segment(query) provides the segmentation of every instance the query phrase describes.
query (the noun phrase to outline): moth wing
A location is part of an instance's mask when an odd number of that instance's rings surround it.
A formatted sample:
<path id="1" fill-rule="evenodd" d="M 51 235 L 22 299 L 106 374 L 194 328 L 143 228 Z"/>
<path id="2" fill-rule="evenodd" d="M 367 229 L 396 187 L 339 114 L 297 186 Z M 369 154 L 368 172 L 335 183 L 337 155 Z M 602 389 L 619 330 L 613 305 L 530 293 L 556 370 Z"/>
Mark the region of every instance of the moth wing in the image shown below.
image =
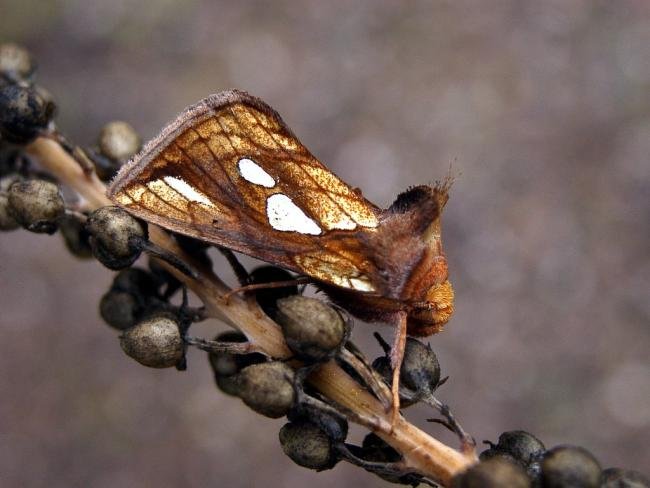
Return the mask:
<path id="1" fill-rule="evenodd" d="M 378 225 L 380 210 L 328 170 L 306 149 L 273 109 L 260 100 L 241 91 L 227 91 L 207 98 L 187 109 L 122 169 L 109 187 L 108 194 L 113 201 L 137 216 L 175 232 L 206 240 L 339 286 L 367 292 L 379 291 L 382 286 L 373 263 L 367 259 L 360 234 L 374 231 Z"/>

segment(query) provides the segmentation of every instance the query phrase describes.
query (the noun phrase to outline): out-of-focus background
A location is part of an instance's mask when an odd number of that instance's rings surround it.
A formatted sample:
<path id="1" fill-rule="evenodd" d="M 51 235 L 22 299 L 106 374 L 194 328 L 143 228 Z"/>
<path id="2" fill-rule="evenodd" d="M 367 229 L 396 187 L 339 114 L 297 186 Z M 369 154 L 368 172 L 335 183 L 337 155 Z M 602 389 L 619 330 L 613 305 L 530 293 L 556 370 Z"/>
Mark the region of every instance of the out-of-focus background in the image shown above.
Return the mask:
<path id="1" fill-rule="evenodd" d="M 571 442 L 591 449 L 604 465 L 646 470 L 650 464 L 650 192 L 650 4 L 643 0 L 604 0 L 404 2 L 386 1 L 337 2 L 309 1 L 176 2 L 3 0 L 0 10 L 0 41 L 13 40 L 27 45 L 39 61 L 38 81 L 53 93 L 60 107 L 58 126 L 78 144 L 93 144 L 102 125 L 111 119 L 127 119 L 148 139 L 183 108 L 207 95 L 231 87 L 246 89 L 274 106 L 317 157 L 371 200 L 385 207 L 400 190 L 445 176 L 450 168 L 457 177 L 444 218 L 443 235 L 457 297 L 457 311 L 445 332 L 430 339 L 450 380 L 439 393 L 478 440 L 495 438 L 504 430 L 523 428 L 536 434 L 548 445 Z M 216 390 L 205 357 L 192 352 L 187 373 L 147 370 L 121 352 L 115 335 L 98 317 L 97 303 L 112 275 L 93 261 L 79 262 L 67 254 L 58 236 L 46 237 L 18 231 L 0 236 L 0 476 L 3 486 L 312 486 L 384 486 L 380 480 L 346 464 L 320 475 L 295 466 L 282 454 L 276 436 L 282 422 L 262 418 Z M 359 324 L 354 335 L 371 357 L 380 352 L 368 335 L 376 328 Z M 418 408 L 408 415 L 420 422 L 431 412 Z"/>

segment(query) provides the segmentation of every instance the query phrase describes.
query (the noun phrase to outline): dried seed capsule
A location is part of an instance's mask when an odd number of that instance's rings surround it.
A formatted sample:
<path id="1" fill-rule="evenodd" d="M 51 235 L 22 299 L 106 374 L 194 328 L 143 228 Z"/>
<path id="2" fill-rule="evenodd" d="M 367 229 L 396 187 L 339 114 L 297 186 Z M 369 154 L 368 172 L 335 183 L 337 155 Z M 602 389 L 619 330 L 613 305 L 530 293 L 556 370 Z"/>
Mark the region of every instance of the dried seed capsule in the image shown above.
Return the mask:
<path id="1" fill-rule="evenodd" d="M 539 487 L 542 485 L 541 478 L 541 461 L 533 461 L 526 467 L 526 471 L 527 475 L 531 481 L 531 485 L 534 487 Z"/>
<path id="2" fill-rule="evenodd" d="M 277 304 L 278 300 L 298 294 L 298 287 L 294 285 L 289 287 L 261 289 L 255 291 L 255 297 L 257 302 L 265 313 L 270 317 L 275 319 L 277 311 Z M 250 284 L 274 283 L 291 280 L 295 277 L 284 269 L 273 266 L 261 266 L 254 269 L 250 274 Z"/>
<path id="3" fill-rule="evenodd" d="M 10 84 L 0 84 L 0 131 L 3 139 L 16 144 L 27 144 L 45 130 L 55 115 L 56 108 L 52 100 L 48 100 L 40 91 L 29 85 L 8 83 Z"/>
<path id="4" fill-rule="evenodd" d="M 551 488 L 578 487 L 585 488 L 598 487 L 600 483 L 601 468 L 595 457 L 584 448 L 572 446 L 558 446 L 546 452 L 541 463 L 542 469 L 542 483 L 545 488 Z"/>
<path id="5" fill-rule="evenodd" d="M 408 337 L 406 343 L 404 355 L 400 373 L 400 397 L 404 399 L 404 407 L 414 404 L 426 397 L 430 397 L 439 385 L 441 372 L 440 366 L 436 356 L 429 345 L 425 345 L 415 339 Z M 392 381 L 392 369 L 388 358 L 383 356 L 373 360 L 373 367 L 385 380 L 389 385 Z M 389 347 L 380 336 L 376 335 L 383 347 Z"/>
<path id="6" fill-rule="evenodd" d="M 120 336 L 120 345 L 126 354 L 143 365 L 155 368 L 164 368 L 176 366 L 183 360 L 185 351 L 184 343 L 182 339 L 178 323 L 168 316 L 161 315 L 147 319 L 128 329 Z"/>
<path id="7" fill-rule="evenodd" d="M 30 80 L 35 69 L 35 64 L 33 59 L 29 52 L 23 47 L 14 43 L 4 43 L 0 45 L 0 76 L 2 75 L 13 81 Z"/>
<path id="8" fill-rule="evenodd" d="M 490 449 L 509 454 L 523 466 L 526 467 L 532 462 L 540 459 L 545 450 L 544 444 L 538 439 L 530 433 L 520 430 L 506 431 L 500 435 L 497 444 Z"/>
<path id="9" fill-rule="evenodd" d="M 0 231 L 9 231 L 14 230 L 20 227 L 20 225 L 14 217 L 10 211 L 8 197 L 7 193 L 0 192 Z"/>
<path id="10" fill-rule="evenodd" d="M 492 458 L 475 465 L 454 478 L 451 485 L 454 488 L 500 488 L 504 487 L 515 488 L 527 488 L 531 486 L 530 481 L 521 467 L 514 463 L 508 461 L 504 458 Z"/>
<path id="11" fill-rule="evenodd" d="M 94 164 L 95 171 L 100 180 L 107 182 L 111 181 L 120 169 L 122 163 L 113 160 L 101 154 L 97 148 L 85 148 L 85 152 L 86 154 Z"/>
<path id="12" fill-rule="evenodd" d="M 238 376 L 238 396 L 251 408 L 255 411 L 270 418 L 278 418 L 287 414 L 295 402 L 295 393 L 293 385 L 294 377 L 294 371 L 283 362 L 274 361 L 248 366 L 241 371 Z"/>
<path id="13" fill-rule="evenodd" d="M 119 330 L 125 330 L 133 326 L 142 315 L 143 311 L 142 305 L 134 295 L 121 291 L 111 290 L 102 296 L 99 307 L 101 316 L 108 325 Z"/>
<path id="14" fill-rule="evenodd" d="M 112 289 L 126 292 L 144 297 L 156 296 L 158 287 L 156 281 L 151 273 L 137 267 L 131 267 L 118 272 L 112 282 Z"/>
<path id="15" fill-rule="evenodd" d="M 98 209 L 91 213 L 86 223 L 86 229 L 91 236 L 91 246 L 94 256 L 105 266 L 110 269 L 117 270 L 130 266 L 140 255 L 142 251 L 142 244 L 147 238 L 146 228 L 137 220 L 120 208 L 112 206 L 106 206 Z"/>
<path id="16" fill-rule="evenodd" d="M 291 458 L 297 464 L 306 468 L 321 471 L 333 468 L 338 461 L 338 457 L 334 451 L 332 442 L 328 435 L 320 429 L 316 425 L 309 422 L 289 422 L 282 427 L 279 433 L 279 437 L 282 448 L 285 454 Z"/>
<path id="17" fill-rule="evenodd" d="M 16 182 L 23 180 L 23 179 L 19 174 L 15 173 L 13 168 L 9 169 L 9 167 L 14 165 L 10 162 L 7 169 L 10 170 L 6 173 L 2 173 L 2 177 L 0 179 L 0 192 L 7 193 L 10 187 Z M 1 160 L 2 155 L 0 153 L 0 166 L 5 162 Z M 3 149 L 0 147 L 0 151 Z M 5 169 L 3 166 L 1 169 Z"/>
<path id="18" fill-rule="evenodd" d="M 601 472 L 600 488 L 650 488 L 650 479 L 641 473 L 636 471 L 617 468 L 607 468 Z"/>
<path id="19" fill-rule="evenodd" d="M 372 433 L 367 435 L 363 440 L 361 448 L 353 446 L 348 446 L 350 451 L 361 460 L 368 462 L 367 466 L 362 463 L 354 462 L 368 471 L 391 483 L 418 486 L 422 476 L 412 473 L 405 473 L 390 466 L 400 461 L 402 457 L 397 451 L 376 435 Z"/>
<path id="20" fill-rule="evenodd" d="M 138 152 L 143 144 L 140 137 L 131 125 L 122 121 L 113 121 L 105 125 L 102 129 L 99 136 L 98 144 L 101 154 L 117 162 L 125 162 Z"/>
<path id="21" fill-rule="evenodd" d="M 414 391 L 429 394 L 433 393 L 439 384 L 441 371 L 439 363 L 435 354 L 432 350 L 429 345 L 425 345 L 413 338 L 407 338 L 406 346 L 400 374 L 400 381 L 404 383 L 404 386 Z"/>
<path id="22" fill-rule="evenodd" d="M 348 422 L 343 416 L 335 415 L 315 405 L 304 403 L 291 410 L 287 416 L 287 419 L 292 422 L 308 422 L 314 424 L 321 430 L 326 433 L 329 438 L 335 442 L 345 442 L 348 432 Z"/>
<path id="23" fill-rule="evenodd" d="M 518 464 L 522 464 L 511 455 L 511 454 L 491 448 L 480 453 L 479 458 L 482 461 L 486 461 L 490 459 L 497 458 L 501 458 L 513 463 Z"/>
<path id="24" fill-rule="evenodd" d="M 392 370 L 390 360 L 387 356 L 379 356 L 372 362 L 372 368 L 379 373 L 386 383 L 390 385 L 392 381 Z M 400 408 L 407 408 L 419 402 L 420 400 L 420 395 L 416 392 L 406 388 L 402 382 L 400 382 Z"/>
<path id="25" fill-rule="evenodd" d="M 402 457 L 399 453 L 383 440 L 374 433 L 370 433 L 365 436 L 362 442 L 362 455 L 364 459 L 376 462 L 386 462 L 391 463 L 400 461 Z"/>
<path id="26" fill-rule="evenodd" d="M 208 355 L 209 361 L 214 374 L 216 384 L 219 389 L 225 393 L 232 396 L 238 396 L 239 388 L 237 375 L 240 371 L 248 366 L 261 363 L 266 360 L 264 355 L 258 353 L 244 354 L 233 354 L 225 352 L 210 352 Z M 231 331 L 216 335 L 215 340 L 221 342 L 246 342 L 246 337 L 238 332 Z"/>
<path id="27" fill-rule="evenodd" d="M 120 330 L 124 330 L 132 326 L 149 312 L 160 309 L 161 301 L 158 294 L 158 287 L 152 275 L 143 269 L 131 267 L 119 272 L 114 278 L 110 289 L 102 298 L 100 304 L 100 313 L 103 319 L 112 327 Z"/>
<path id="28" fill-rule="evenodd" d="M 8 194 L 9 209 L 12 215 L 24 228 L 33 232 L 51 234 L 56 232 L 59 222 L 65 212 L 65 204 L 59 188 L 56 184 L 43 180 L 24 180 L 13 183 L 9 189 Z"/>
<path id="29" fill-rule="evenodd" d="M 69 250 L 71 254 L 80 258 L 88 258 L 92 257 L 92 252 L 89 239 L 90 237 L 88 232 L 86 231 L 84 223 L 74 216 L 64 216 L 59 223 L 59 229 L 67 249 Z"/>
<path id="30" fill-rule="evenodd" d="M 301 359 L 312 361 L 320 361 L 328 358 L 337 353 L 345 341 L 347 336 L 346 325 L 342 317 L 334 308 L 319 300 L 302 296 L 297 295 L 282 299 L 277 302 L 278 310 L 276 317 L 277 322 L 281 325 L 289 348 Z"/>
<path id="31" fill-rule="evenodd" d="M 9 172 L 0 178 L 0 231 L 10 231 L 21 227 L 20 225 L 12 215 L 8 198 L 8 190 L 13 183 L 22 179 L 17 173 Z M 10 163 L 5 166 L 2 151 L 3 147 L 0 145 L 0 174 L 3 174 L 5 169 L 8 171 L 13 171 L 12 164 Z"/>

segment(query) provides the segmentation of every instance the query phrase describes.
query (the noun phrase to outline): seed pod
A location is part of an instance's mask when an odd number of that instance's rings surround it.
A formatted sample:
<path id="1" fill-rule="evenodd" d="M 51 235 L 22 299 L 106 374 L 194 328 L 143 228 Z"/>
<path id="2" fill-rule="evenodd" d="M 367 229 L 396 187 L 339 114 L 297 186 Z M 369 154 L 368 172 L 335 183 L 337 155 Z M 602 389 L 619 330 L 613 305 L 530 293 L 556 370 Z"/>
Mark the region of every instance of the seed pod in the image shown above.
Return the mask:
<path id="1" fill-rule="evenodd" d="M 168 316 L 160 315 L 143 321 L 125 331 L 120 338 L 120 345 L 126 354 L 145 366 L 156 368 L 166 368 L 176 366 L 184 359 L 185 350 L 184 343 L 181 336 L 178 323 Z"/>
<path id="2" fill-rule="evenodd" d="M 542 486 L 541 475 L 541 461 L 532 461 L 526 468 L 526 473 L 531 481 L 531 485 L 536 488 Z"/>
<path id="3" fill-rule="evenodd" d="M 0 45 L 0 76 L 4 76 L 13 81 L 30 80 L 35 69 L 35 64 L 33 59 L 29 52 L 23 47 L 14 43 L 4 43 Z"/>
<path id="4" fill-rule="evenodd" d="M 233 354 L 226 352 L 210 352 L 208 355 L 209 361 L 214 374 L 216 384 L 219 389 L 225 393 L 232 396 L 238 396 L 239 389 L 238 378 L 238 373 L 243 369 L 250 365 L 265 362 L 265 356 L 259 353 L 243 354 Z M 246 342 L 246 338 L 242 333 L 231 331 L 219 334 L 214 339 L 220 342 Z"/>
<path id="5" fill-rule="evenodd" d="M 113 280 L 111 288 L 114 290 L 124 291 L 135 295 L 139 295 L 146 298 L 157 295 L 158 286 L 152 274 L 138 267 L 130 267 L 117 273 Z"/>
<path id="6" fill-rule="evenodd" d="M 277 302 L 278 309 L 276 320 L 282 327 L 287 344 L 297 357 L 309 361 L 321 361 L 333 356 L 340 350 L 347 337 L 347 330 L 346 325 L 342 317 L 335 309 L 321 301 L 297 295 L 282 299 Z"/>
<path id="7" fill-rule="evenodd" d="M 130 124 L 122 121 L 113 121 L 106 124 L 102 129 L 99 136 L 98 145 L 101 154 L 109 158 L 114 161 L 122 163 L 128 160 L 139 151 L 142 145 L 141 138 Z"/>
<path id="8" fill-rule="evenodd" d="M 110 269 L 117 270 L 130 266 L 140 255 L 142 251 L 142 244 L 147 238 L 146 228 L 137 220 L 120 208 L 112 206 L 106 206 L 93 211 L 86 222 L 86 229 L 91 236 L 91 246 L 94 256 L 105 266 Z"/>
<path id="9" fill-rule="evenodd" d="M 329 438 L 335 442 L 344 442 L 348 433 L 348 423 L 345 418 L 328 412 L 323 409 L 308 403 L 299 405 L 298 408 L 292 409 L 287 416 L 288 420 L 292 422 L 308 422 L 314 424 L 321 430 L 326 433 Z"/>
<path id="10" fill-rule="evenodd" d="M 257 302 L 265 313 L 270 317 L 275 319 L 277 311 L 277 304 L 278 300 L 298 294 L 298 287 L 294 285 L 289 287 L 261 289 L 255 291 L 255 297 Z M 257 284 L 287 281 L 294 279 L 293 275 L 285 270 L 274 266 L 260 266 L 251 271 L 249 278 L 251 284 Z"/>
<path id="11" fill-rule="evenodd" d="M 9 83 L 0 85 L 0 133 L 6 141 L 17 144 L 26 144 L 30 142 L 45 130 L 55 115 L 56 108 L 53 102 L 45 98 L 43 94 L 30 85 Z"/>
<path id="12" fill-rule="evenodd" d="M 599 486 L 601 470 L 600 465 L 593 455 L 583 448 L 571 446 L 558 446 L 546 452 L 541 463 L 542 469 L 542 483 L 545 488 L 561 488 L 569 486 L 576 486 L 587 488 L 595 488 Z"/>
<path id="13" fill-rule="evenodd" d="M 391 483 L 417 486 L 420 484 L 421 476 L 414 473 L 405 473 L 393 465 L 398 462 L 403 458 L 400 454 L 380 438 L 371 432 L 363 440 L 361 449 L 355 446 L 345 446 L 359 459 L 352 462 L 362 467 L 368 471 Z M 363 461 L 368 462 L 365 466 Z"/>
<path id="14" fill-rule="evenodd" d="M 20 227 L 20 225 L 13 216 L 11 212 L 7 194 L 3 192 L 0 192 L 0 231 L 9 231 L 14 230 Z"/>
<path id="15" fill-rule="evenodd" d="M 509 454 L 523 466 L 526 467 L 532 462 L 540 459 L 545 450 L 545 446 L 541 441 L 531 434 L 525 431 L 518 430 L 504 432 L 500 435 L 497 444 L 492 448 L 498 451 Z"/>
<path id="16" fill-rule="evenodd" d="M 600 487 L 603 488 L 650 488 L 650 479 L 641 473 L 636 471 L 617 468 L 607 468 L 601 472 Z"/>
<path id="17" fill-rule="evenodd" d="M 310 422 L 289 422 L 282 427 L 279 433 L 280 442 L 284 453 L 300 466 L 318 471 L 321 471 L 333 468 L 338 463 L 338 457 L 334 451 L 332 442 L 326 433 Z"/>
<path id="18" fill-rule="evenodd" d="M 4 170 L 7 169 L 7 173 L 1 173 L 2 175 L 0 178 L 0 193 L 7 193 L 10 187 L 15 183 L 24 179 L 19 174 L 14 172 L 13 161 L 5 163 L 8 163 L 5 168 L 4 164 L 2 164 L 6 162 L 2 160 L 2 154 L 0 154 L 0 170 Z M 0 145 L 0 152 L 2 151 L 2 147 Z"/>
<path id="19" fill-rule="evenodd" d="M 293 384 L 295 374 L 293 370 L 283 362 L 275 361 L 248 366 L 241 371 L 238 376 L 238 396 L 251 408 L 255 411 L 270 418 L 278 418 L 287 414 L 295 402 L 295 394 Z"/>
<path id="20" fill-rule="evenodd" d="M 100 304 L 100 314 L 108 325 L 119 330 L 124 330 L 134 325 L 149 313 L 159 313 L 162 302 L 158 294 L 158 286 L 153 276 L 145 270 L 134 267 L 130 267 L 119 272 L 114 278 L 110 289 L 102 298 Z"/>
<path id="21" fill-rule="evenodd" d="M 400 397 L 405 399 L 404 407 L 409 406 L 423 399 L 432 395 L 440 383 L 441 369 L 436 356 L 429 345 L 425 345 L 415 339 L 408 337 L 406 343 L 404 355 L 400 373 Z M 373 360 L 373 368 L 380 373 L 389 385 L 392 381 L 392 370 L 389 359 L 385 356 Z M 389 347 L 379 336 L 378 338 L 383 347 Z"/>
<path id="22" fill-rule="evenodd" d="M 486 461 L 495 458 L 504 459 L 509 462 L 516 464 L 522 464 L 510 454 L 496 449 L 490 448 L 480 453 L 479 457 L 480 461 Z"/>
<path id="23" fill-rule="evenodd" d="M 133 326 L 142 315 L 144 309 L 135 296 L 127 292 L 111 290 L 102 296 L 99 307 L 101 316 L 108 325 L 119 330 L 125 330 Z"/>
<path id="24" fill-rule="evenodd" d="M 404 383 L 404 386 L 414 391 L 426 394 L 432 394 L 439 384 L 441 371 L 439 363 L 435 354 L 432 350 L 429 345 L 425 345 L 413 338 L 407 338 L 407 340 L 400 375 L 400 381 Z"/>
<path id="25" fill-rule="evenodd" d="M 112 180 L 119 170 L 122 164 L 107 157 L 100 153 L 98 148 L 92 147 L 88 147 L 84 151 L 94 165 L 95 172 L 100 180 L 107 182 Z"/>
<path id="26" fill-rule="evenodd" d="M 59 222 L 65 212 L 65 204 L 59 188 L 56 184 L 43 180 L 24 180 L 13 183 L 9 189 L 8 194 L 9 209 L 15 220 L 28 230 L 34 232 L 52 234 L 57 230 Z"/>
<path id="27" fill-rule="evenodd" d="M 362 442 L 362 457 L 366 460 L 376 462 L 385 462 L 392 463 L 400 461 L 402 457 L 399 453 L 383 440 L 374 433 L 370 433 L 365 436 Z"/>
<path id="28" fill-rule="evenodd" d="M 81 258 L 88 258 L 92 257 L 92 252 L 89 239 L 90 237 L 89 233 L 86 231 L 85 226 L 77 217 L 65 215 L 59 222 L 59 229 L 67 249 L 75 256 Z"/>
<path id="29" fill-rule="evenodd" d="M 379 373 L 386 383 L 390 385 L 392 381 L 392 370 L 389 357 L 385 356 L 379 356 L 372 362 L 372 368 Z M 400 388 L 399 392 L 400 396 L 400 408 L 407 408 L 419 402 L 420 400 L 420 395 L 416 392 L 405 387 L 403 383 L 400 380 Z"/>
<path id="30" fill-rule="evenodd" d="M 504 458 L 492 458 L 475 465 L 454 478 L 451 483 L 452 488 L 500 488 L 504 487 L 513 488 L 527 488 L 531 486 L 530 481 L 521 467 L 514 463 L 508 461 Z"/>

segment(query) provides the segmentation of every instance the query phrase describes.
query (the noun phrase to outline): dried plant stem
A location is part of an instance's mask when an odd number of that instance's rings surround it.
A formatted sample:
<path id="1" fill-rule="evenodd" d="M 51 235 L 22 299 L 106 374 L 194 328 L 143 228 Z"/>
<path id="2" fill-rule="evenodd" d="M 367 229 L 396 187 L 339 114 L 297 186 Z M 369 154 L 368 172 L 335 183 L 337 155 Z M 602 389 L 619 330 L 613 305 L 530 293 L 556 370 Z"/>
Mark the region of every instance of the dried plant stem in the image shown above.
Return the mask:
<path id="1" fill-rule="evenodd" d="M 416 472 L 447 485 L 453 476 L 477 461 L 476 454 L 472 452 L 461 452 L 442 443 L 411 424 L 400 416 L 391 428 L 390 415 L 381 403 L 338 366 L 333 360 L 318 368 L 309 378 L 310 383 L 329 399 L 355 413 L 353 420 L 372 430 L 404 456 L 404 465 Z M 275 358 L 286 358 L 291 355 L 278 326 L 262 312 L 255 302 L 238 295 L 230 296 L 227 301 L 223 298 L 231 289 L 210 270 L 200 265 L 190 256 L 183 252 L 169 234 L 156 226 L 149 225 L 149 238 L 154 244 L 174 254 L 197 270 L 197 278 L 190 278 L 171 266 L 166 266 L 168 271 L 196 293 L 205 305 L 208 316 L 216 318 L 238 329 L 248 337 L 253 349 Z M 105 187 L 95 174 L 84 172 L 77 162 L 54 140 L 42 136 L 28 146 L 27 151 L 40 162 L 42 166 L 84 198 L 89 209 L 111 204 L 105 193 Z"/>

